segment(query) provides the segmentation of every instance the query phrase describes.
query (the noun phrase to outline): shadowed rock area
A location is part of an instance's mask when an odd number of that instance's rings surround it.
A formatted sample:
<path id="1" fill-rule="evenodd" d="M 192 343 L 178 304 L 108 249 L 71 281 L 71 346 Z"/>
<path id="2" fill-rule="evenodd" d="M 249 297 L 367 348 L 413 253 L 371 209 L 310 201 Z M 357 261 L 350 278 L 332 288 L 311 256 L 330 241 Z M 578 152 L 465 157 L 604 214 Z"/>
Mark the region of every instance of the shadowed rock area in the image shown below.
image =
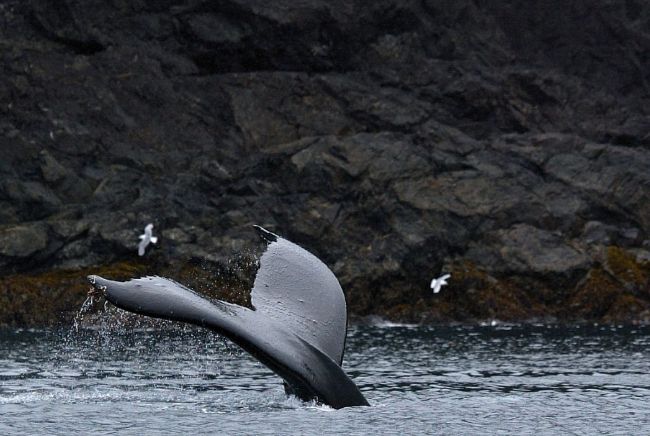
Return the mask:
<path id="1" fill-rule="evenodd" d="M 259 245 L 250 225 L 259 224 L 309 249 L 331 267 L 341 282 L 353 315 L 381 314 L 395 320 L 434 322 L 487 320 L 582 320 L 650 322 L 650 5 L 644 1 L 426 1 L 203 1 L 5 0 L 0 5 L 0 275 L 1 324 L 34 324 L 54 318 L 45 304 L 27 317 L 26 288 L 46 298 L 67 292 L 81 303 L 85 285 L 70 282 L 71 273 L 87 267 L 138 264 L 121 270 L 142 273 L 178 271 L 187 263 L 226 266 L 235 253 L 244 256 Z M 137 236 L 149 221 L 160 239 L 144 259 L 137 259 Z M 451 272 L 450 285 L 434 296 L 427 284 L 442 272 Z"/>

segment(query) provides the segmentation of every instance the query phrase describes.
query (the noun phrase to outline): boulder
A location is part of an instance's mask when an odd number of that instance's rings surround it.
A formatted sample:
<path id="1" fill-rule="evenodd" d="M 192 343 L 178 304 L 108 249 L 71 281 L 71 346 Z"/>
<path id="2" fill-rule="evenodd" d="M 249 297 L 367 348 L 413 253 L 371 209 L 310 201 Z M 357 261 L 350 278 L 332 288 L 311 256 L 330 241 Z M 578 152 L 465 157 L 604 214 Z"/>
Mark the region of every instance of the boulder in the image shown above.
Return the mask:
<path id="1" fill-rule="evenodd" d="M 19 259 L 24 259 L 36 254 L 47 247 L 48 241 L 48 235 L 45 226 L 41 223 L 31 223 L 14 226 L 0 228 L 0 256 Z"/>

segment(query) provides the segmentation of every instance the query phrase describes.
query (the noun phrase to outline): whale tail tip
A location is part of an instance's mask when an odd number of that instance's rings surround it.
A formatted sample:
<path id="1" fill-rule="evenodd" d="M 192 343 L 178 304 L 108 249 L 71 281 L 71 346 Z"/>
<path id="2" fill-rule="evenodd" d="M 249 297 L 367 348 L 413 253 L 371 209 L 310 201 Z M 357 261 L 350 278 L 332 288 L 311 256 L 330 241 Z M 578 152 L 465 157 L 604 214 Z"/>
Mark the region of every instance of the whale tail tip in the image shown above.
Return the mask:
<path id="1" fill-rule="evenodd" d="M 278 239 L 278 235 L 275 234 L 269 231 L 258 225 L 253 225 L 254 228 L 262 239 L 268 243 L 276 242 Z"/>

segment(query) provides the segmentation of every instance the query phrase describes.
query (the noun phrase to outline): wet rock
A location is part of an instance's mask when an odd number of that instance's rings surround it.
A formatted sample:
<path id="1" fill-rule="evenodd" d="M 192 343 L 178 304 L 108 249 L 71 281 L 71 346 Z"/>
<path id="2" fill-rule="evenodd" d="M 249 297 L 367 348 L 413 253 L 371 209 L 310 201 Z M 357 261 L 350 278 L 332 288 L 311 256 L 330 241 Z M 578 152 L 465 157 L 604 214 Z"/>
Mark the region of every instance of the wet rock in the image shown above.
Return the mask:
<path id="1" fill-rule="evenodd" d="M 639 246 L 639 239 L 640 233 L 639 229 L 620 227 L 611 225 L 607 225 L 598 221 L 590 221 L 585 224 L 581 237 L 584 242 L 588 244 L 614 245 L 625 246 Z"/>
<path id="2" fill-rule="evenodd" d="M 650 263 L 650 251 L 641 249 L 637 249 L 639 250 L 636 250 L 636 261 L 639 263 Z"/>
<path id="3" fill-rule="evenodd" d="M 63 166 L 46 150 L 40 151 L 41 165 L 41 170 L 43 178 L 61 198 L 69 202 L 78 203 L 88 198 L 91 194 L 91 189 L 87 182 L 82 179 L 69 169 Z"/>
<path id="4" fill-rule="evenodd" d="M 2 185 L 2 189 L 6 198 L 10 199 L 15 208 L 17 205 L 18 215 L 22 220 L 28 220 L 39 219 L 58 212 L 63 206 L 61 199 L 49 188 L 36 181 L 21 181 L 14 179 L 6 179 Z"/>
<path id="5" fill-rule="evenodd" d="M 233 178 L 229 171 L 222 165 L 218 161 L 214 160 L 209 161 L 205 162 L 201 165 L 201 170 L 203 174 L 212 179 L 219 181 L 225 181 L 230 180 Z"/>
<path id="6" fill-rule="evenodd" d="M 8 227 L 0 229 L 0 256 L 15 258 L 27 258 L 46 248 L 48 241 L 47 231 L 43 225 L 38 222 L 33 224 L 27 224 Z"/>
<path id="7" fill-rule="evenodd" d="M 319 166 L 324 165 L 353 178 L 365 176 L 372 182 L 384 182 L 400 178 L 404 175 L 411 177 L 426 173 L 428 169 L 428 163 L 423 157 L 414 152 L 412 142 L 400 135 L 382 134 L 361 134 L 343 138 L 329 137 L 316 139 L 307 147 L 292 156 L 291 161 L 300 172 L 308 165 Z"/>
<path id="8" fill-rule="evenodd" d="M 119 166 L 113 166 L 110 170 L 106 177 L 102 179 L 92 194 L 93 199 L 93 203 L 107 205 L 114 208 L 121 208 L 134 203 L 137 198 L 139 193 L 138 189 L 140 177 L 138 173 L 125 167 Z"/>
<path id="9" fill-rule="evenodd" d="M 202 42 L 209 44 L 230 43 L 237 43 L 251 33 L 250 29 L 236 23 L 231 22 L 215 14 L 194 14 L 189 16 L 184 23 L 187 27 L 191 36 Z"/>
<path id="10" fill-rule="evenodd" d="M 188 243 L 192 242 L 194 238 L 189 234 L 179 228 L 172 228 L 170 229 L 166 229 L 162 232 L 165 238 L 180 244 Z"/>
<path id="11" fill-rule="evenodd" d="M 362 314 L 380 312 L 416 320 L 458 320 L 485 317 L 556 317 L 641 316 L 650 297 L 610 277 L 598 309 L 586 306 L 599 278 L 608 277 L 607 246 L 641 254 L 650 245 L 650 86 L 649 6 L 639 2 L 579 1 L 558 15 L 555 0 L 544 0 L 532 6 L 522 0 L 495 2 L 384 1 L 376 3 L 311 0 L 300 3 L 239 0 L 217 5 L 207 1 L 139 2 L 6 0 L 0 10 L 0 65 L 4 67 L 0 93 L 0 229 L 24 226 L 46 229 L 45 240 L 8 236 L 26 242 L 22 249 L 5 247 L 25 257 L 4 254 L 0 272 L 44 270 L 136 259 L 137 235 L 151 221 L 162 238 L 146 259 L 223 262 L 235 251 L 249 251 L 258 244 L 249 226 L 258 223 L 309 248 L 334 269 L 349 297 L 351 310 Z M 443 267 L 456 265 L 462 278 L 456 292 L 481 304 L 463 303 L 462 298 L 432 300 L 427 284 Z M 557 307 L 575 304 L 585 308 L 561 313 Z"/>
<path id="12" fill-rule="evenodd" d="M 55 183 L 60 181 L 70 174 L 47 150 L 42 150 L 40 154 L 41 160 L 41 170 L 44 178 L 46 182 Z"/>
<path id="13" fill-rule="evenodd" d="M 579 282 L 567 302 L 564 316 L 579 316 L 585 319 L 609 322 L 626 322 L 633 320 L 640 322 L 645 322 L 650 306 L 648 299 L 648 287 L 650 283 L 650 263 L 638 258 L 638 253 L 614 246 L 609 246 L 600 254 L 599 261 Z"/>
<path id="14" fill-rule="evenodd" d="M 0 202 L 0 222 L 7 224 L 13 224 L 19 222 L 18 217 L 16 209 L 8 202 Z"/>
<path id="15" fill-rule="evenodd" d="M 469 249 L 468 257 L 477 263 L 489 266 L 497 271 L 509 272 L 549 274 L 566 273 L 572 273 L 576 270 L 586 270 L 590 263 L 589 257 L 581 251 L 563 242 L 561 235 L 553 233 L 524 224 L 518 224 L 509 229 L 496 231 L 491 236 L 493 241 L 490 245 L 484 244 Z"/>
<path id="16" fill-rule="evenodd" d="M 90 229 L 90 224 L 88 221 L 77 219 L 59 219 L 57 220 L 53 220 L 48 223 L 53 232 L 60 237 L 69 240 L 78 238 Z"/>

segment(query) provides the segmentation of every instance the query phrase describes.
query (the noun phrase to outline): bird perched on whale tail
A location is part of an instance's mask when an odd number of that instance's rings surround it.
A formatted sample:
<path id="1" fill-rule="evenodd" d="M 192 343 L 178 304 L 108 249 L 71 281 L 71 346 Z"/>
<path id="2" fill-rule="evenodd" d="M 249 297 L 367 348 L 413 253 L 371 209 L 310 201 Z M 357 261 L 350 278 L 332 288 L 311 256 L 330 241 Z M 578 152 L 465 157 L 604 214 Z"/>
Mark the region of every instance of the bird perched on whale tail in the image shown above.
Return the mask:
<path id="1" fill-rule="evenodd" d="M 157 237 L 152 235 L 153 224 L 150 223 L 145 226 L 144 234 L 138 236 L 140 240 L 138 247 L 138 252 L 139 256 L 144 256 L 146 247 L 151 243 L 156 244 L 158 239 Z"/>
<path id="2" fill-rule="evenodd" d="M 358 388 L 342 369 L 347 323 L 346 301 L 338 280 L 327 266 L 315 256 L 297 245 L 256 225 L 257 232 L 268 245 L 261 258 L 251 294 L 252 309 L 219 300 L 211 300 L 174 281 L 160 277 L 146 277 L 123 282 L 108 280 L 93 275 L 88 277 L 92 287 L 91 293 L 104 296 L 111 303 L 125 310 L 153 317 L 184 322 L 207 328 L 228 338 L 284 379 L 286 392 L 305 400 L 316 400 L 336 408 L 369 405 Z"/>

